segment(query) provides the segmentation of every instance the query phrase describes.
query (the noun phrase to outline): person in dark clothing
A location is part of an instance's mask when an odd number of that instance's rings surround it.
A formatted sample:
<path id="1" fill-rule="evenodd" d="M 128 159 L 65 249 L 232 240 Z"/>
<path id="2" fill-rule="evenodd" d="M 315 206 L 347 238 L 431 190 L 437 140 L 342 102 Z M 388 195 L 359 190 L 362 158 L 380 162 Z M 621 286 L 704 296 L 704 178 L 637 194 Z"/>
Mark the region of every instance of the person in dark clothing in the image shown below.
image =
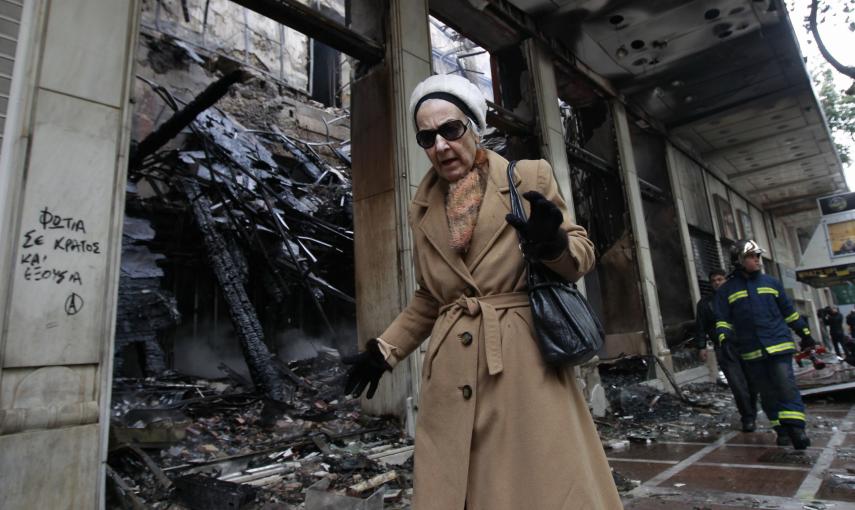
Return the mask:
<path id="1" fill-rule="evenodd" d="M 746 376 L 746 362 L 742 360 L 731 342 L 720 346 L 715 334 L 716 324 L 714 306 L 715 291 L 726 282 L 726 273 L 721 270 L 714 270 L 709 273 L 709 280 L 714 289 L 712 293 L 705 296 L 697 302 L 695 343 L 704 355 L 708 340 L 712 342 L 718 364 L 726 378 L 741 417 L 742 428 L 743 432 L 753 432 L 756 428 L 756 410 L 757 392 Z"/>
<path id="2" fill-rule="evenodd" d="M 842 346 L 845 340 L 845 335 L 843 329 L 843 315 L 841 314 L 836 306 L 831 306 L 826 319 L 829 329 L 831 340 L 834 350 L 838 357 L 843 357 L 842 351 Z"/>
<path id="3" fill-rule="evenodd" d="M 846 323 L 849 329 L 849 336 L 855 338 L 855 309 L 852 309 L 846 317 Z"/>
<path id="4" fill-rule="evenodd" d="M 830 313 L 831 306 L 826 306 L 818 309 L 817 313 L 818 321 L 820 329 L 820 336 L 822 340 L 823 344 L 830 348 L 832 345 L 829 335 L 828 330 L 828 316 Z"/>
<path id="5" fill-rule="evenodd" d="M 843 345 L 844 357 L 844 361 L 850 365 L 855 366 L 855 341 L 850 336 L 844 339 Z"/>

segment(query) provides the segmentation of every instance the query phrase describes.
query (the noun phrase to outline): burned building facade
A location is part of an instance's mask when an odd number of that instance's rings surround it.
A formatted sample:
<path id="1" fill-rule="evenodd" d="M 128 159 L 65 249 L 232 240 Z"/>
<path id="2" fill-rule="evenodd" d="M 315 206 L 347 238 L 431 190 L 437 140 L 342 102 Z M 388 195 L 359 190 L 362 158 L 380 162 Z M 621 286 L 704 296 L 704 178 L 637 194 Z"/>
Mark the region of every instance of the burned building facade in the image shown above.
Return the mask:
<path id="1" fill-rule="evenodd" d="M 778 0 L 745 0 L 719 5 L 689 0 L 648 7 L 645 2 L 457 1 L 332 1 L 260 0 L 166 1 L 0 1 L 0 86 L 3 127 L 0 174 L 0 328 L 0 508 L 90 508 L 103 505 L 113 377 L 196 369 L 199 345 L 246 360 L 251 383 L 269 398 L 287 400 L 293 382 L 274 356 L 303 336 L 346 351 L 375 336 L 399 313 L 415 289 L 406 206 L 429 165 L 413 134 L 406 104 L 413 86 L 433 72 L 460 73 L 477 84 L 489 100 L 487 144 L 509 159 L 544 158 L 551 163 L 565 199 L 596 245 L 599 265 L 582 283 L 607 332 L 602 361 L 625 355 L 653 356 L 662 385 L 672 371 L 677 383 L 708 378 L 711 370 L 693 359 L 684 345 L 710 269 L 727 267 L 726 250 L 737 238 L 752 237 L 767 249 L 766 270 L 779 278 L 815 331 L 815 309 L 830 303 L 829 294 L 795 281 L 794 269 L 818 220 L 814 198 L 845 189 L 841 166 L 793 35 L 793 23 Z M 382 380 L 379 395 L 362 407 L 376 414 L 395 414 L 410 425 L 417 414 L 421 360 L 417 354 Z M 580 370 L 590 398 L 602 393 L 593 364 Z"/>

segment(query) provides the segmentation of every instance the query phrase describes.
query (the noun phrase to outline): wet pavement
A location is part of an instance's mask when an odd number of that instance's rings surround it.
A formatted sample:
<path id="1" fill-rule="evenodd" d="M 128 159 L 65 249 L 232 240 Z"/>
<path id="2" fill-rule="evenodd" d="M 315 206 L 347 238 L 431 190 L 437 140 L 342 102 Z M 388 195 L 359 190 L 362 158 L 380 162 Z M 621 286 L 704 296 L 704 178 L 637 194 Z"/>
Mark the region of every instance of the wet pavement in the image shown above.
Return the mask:
<path id="1" fill-rule="evenodd" d="M 819 401 L 808 403 L 809 429 L 812 446 L 803 452 L 775 446 L 775 434 L 764 419 L 755 433 L 743 433 L 732 429 L 704 439 L 688 441 L 659 441 L 648 444 L 631 444 L 627 449 L 607 451 L 610 465 L 623 476 L 641 485 L 624 494 L 625 509 L 632 510 L 686 508 L 710 510 L 729 509 L 855 509 L 855 403 L 847 402 Z"/>

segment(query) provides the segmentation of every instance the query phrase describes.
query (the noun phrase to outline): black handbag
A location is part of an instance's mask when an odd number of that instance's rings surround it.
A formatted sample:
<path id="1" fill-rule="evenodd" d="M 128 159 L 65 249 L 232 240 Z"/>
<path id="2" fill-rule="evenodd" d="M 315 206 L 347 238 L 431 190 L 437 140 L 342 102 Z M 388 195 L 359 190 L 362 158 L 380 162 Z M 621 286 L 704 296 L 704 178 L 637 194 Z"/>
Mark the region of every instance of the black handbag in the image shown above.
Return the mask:
<path id="1" fill-rule="evenodd" d="M 536 339 L 545 363 L 551 366 L 570 366 L 582 364 L 591 359 L 602 347 L 604 340 L 604 332 L 601 324 L 587 301 L 574 284 L 567 281 L 540 262 L 526 258 L 526 266 L 529 297 Z M 516 161 L 511 161 L 508 166 L 508 180 L 512 213 L 523 219 L 527 218 L 514 182 L 513 173 Z M 527 242 L 522 234 L 518 231 L 521 246 Z"/>

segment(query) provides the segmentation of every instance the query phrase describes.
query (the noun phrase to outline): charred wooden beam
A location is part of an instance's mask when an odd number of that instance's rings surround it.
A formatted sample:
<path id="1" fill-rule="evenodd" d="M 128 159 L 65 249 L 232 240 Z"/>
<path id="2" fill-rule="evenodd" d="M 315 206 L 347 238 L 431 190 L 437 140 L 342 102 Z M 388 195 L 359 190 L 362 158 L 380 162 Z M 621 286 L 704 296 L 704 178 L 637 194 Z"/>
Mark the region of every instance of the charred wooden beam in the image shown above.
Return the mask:
<path id="1" fill-rule="evenodd" d="M 530 136 L 536 132 L 532 122 L 522 118 L 511 111 L 497 104 L 488 101 L 487 120 L 488 125 L 495 127 L 507 134 L 521 136 Z"/>
<path id="2" fill-rule="evenodd" d="M 171 489 L 172 485 L 171 479 L 167 478 L 161 469 L 143 449 L 134 444 L 128 444 L 128 448 L 142 460 L 145 465 L 151 472 L 162 489 L 167 490 Z"/>
<path id="3" fill-rule="evenodd" d="M 317 11 L 294 0 L 234 0 L 232 1 L 273 20 L 289 27 L 359 60 L 363 63 L 372 64 L 381 61 L 384 57 L 384 48 L 376 42 L 354 31 Z"/>
<path id="4" fill-rule="evenodd" d="M 239 69 L 231 72 L 212 83 L 181 110 L 177 112 L 136 146 L 130 157 L 130 168 L 136 168 L 140 166 L 144 158 L 152 154 L 176 136 L 196 118 L 202 112 L 212 106 L 225 95 L 233 84 L 244 81 L 251 75 Z"/>
<path id="5" fill-rule="evenodd" d="M 109 465 L 105 465 L 106 476 L 114 483 L 119 496 L 126 503 L 124 506 L 132 508 L 134 510 L 146 510 L 147 506 L 143 502 L 135 493 L 128 483 L 114 470 Z"/>
<path id="6" fill-rule="evenodd" d="M 228 249 L 224 237 L 217 231 L 211 211 L 212 204 L 207 196 L 203 194 L 198 183 L 187 179 L 184 183 L 184 191 L 190 203 L 198 227 L 202 235 L 213 270 L 225 298 L 234 327 L 240 341 L 241 348 L 253 382 L 256 388 L 270 399 L 283 402 L 287 400 L 286 386 L 271 362 L 271 355 L 264 341 L 264 335 L 254 307 L 247 294 L 242 281 L 242 277 Z"/>

